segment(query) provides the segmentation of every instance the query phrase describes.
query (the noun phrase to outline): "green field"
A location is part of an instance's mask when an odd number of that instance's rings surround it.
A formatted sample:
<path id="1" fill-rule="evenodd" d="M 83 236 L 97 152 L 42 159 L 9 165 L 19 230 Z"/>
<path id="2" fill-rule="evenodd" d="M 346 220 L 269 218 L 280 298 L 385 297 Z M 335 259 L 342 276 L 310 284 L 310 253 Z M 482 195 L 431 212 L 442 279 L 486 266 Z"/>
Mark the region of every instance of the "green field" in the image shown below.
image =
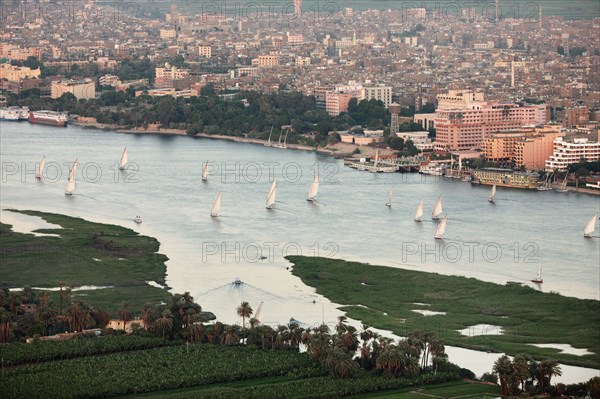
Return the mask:
<path id="1" fill-rule="evenodd" d="M 348 305 L 340 308 L 351 318 L 373 327 L 392 331 L 400 336 L 406 336 L 411 330 L 433 331 L 448 344 L 480 350 L 500 351 L 512 354 L 526 353 L 538 358 L 550 357 L 568 364 L 600 369 L 600 332 L 597 328 L 600 323 L 600 302 L 566 297 L 553 293 L 542 293 L 531 288 L 515 284 L 501 285 L 464 277 L 450 276 L 323 258 L 289 256 L 289 260 L 294 263 L 293 274 L 333 302 Z M 504 335 L 463 336 L 457 331 L 478 324 L 500 325 L 504 330 Z M 582 356 L 564 354 L 555 349 L 544 349 L 529 345 L 536 343 L 561 343 L 587 349 L 595 354 Z M 445 312 L 447 315 L 423 316 L 411 310 L 416 309 Z M 429 304 L 430 306 L 416 305 L 415 303 Z"/>
<path id="2" fill-rule="evenodd" d="M 167 302 L 171 295 L 164 289 L 149 286 L 145 281 L 154 281 L 161 284 L 165 283 L 167 256 L 158 253 L 159 244 L 156 239 L 140 235 L 132 230 L 123 227 L 89 222 L 78 218 L 34 211 L 21 211 L 20 213 L 40 217 L 50 223 L 60 225 L 62 229 L 42 229 L 35 232 L 56 234 L 61 237 L 39 236 L 12 232 L 10 225 L 0 223 L 0 258 L 2 262 L 2 272 L 0 282 L 10 287 L 58 287 L 61 281 L 72 287 L 87 285 L 100 286 L 111 286 L 115 288 L 72 292 L 73 298 L 113 313 L 118 309 L 122 301 L 127 301 L 135 312 L 145 303 Z M 58 292 L 53 292 L 54 303 L 58 303 Z"/>
<path id="3" fill-rule="evenodd" d="M 432 384 L 456 380 L 457 376 L 453 374 L 424 375 L 414 380 L 381 377 L 362 371 L 350 379 L 336 379 L 328 376 L 325 370 L 309 359 L 307 355 L 296 351 L 255 349 L 250 347 L 200 344 L 202 345 L 180 345 L 102 354 L 92 351 L 88 356 L 70 359 L 43 362 L 3 368 L 0 389 L 3 398 L 81 398 L 124 397 L 219 399 L 231 398 L 248 399 L 313 398 L 335 398 L 370 392 L 379 392 L 403 388 L 422 389 L 424 384 Z M 142 341 L 138 345 L 154 345 L 158 343 Z M 116 341 L 104 347 L 114 347 Z M 105 338 L 96 338 L 99 342 Z"/>
<path id="4" fill-rule="evenodd" d="M 439 398 L 453 398 L 458 399 L 462 398 L 477 399 L 490 399 L 499 397 L 499 387 L 482 384 L 474 384 L 461 381 L 457 381 L 449 383 L 436 385 L 418 389 L 412 388 L 407 388 L 390 393 L 379 393 L 353 396 L 352 399 L 364 399 L 368 398 L 379 399 L 427 399 L 433 396 Z"/>

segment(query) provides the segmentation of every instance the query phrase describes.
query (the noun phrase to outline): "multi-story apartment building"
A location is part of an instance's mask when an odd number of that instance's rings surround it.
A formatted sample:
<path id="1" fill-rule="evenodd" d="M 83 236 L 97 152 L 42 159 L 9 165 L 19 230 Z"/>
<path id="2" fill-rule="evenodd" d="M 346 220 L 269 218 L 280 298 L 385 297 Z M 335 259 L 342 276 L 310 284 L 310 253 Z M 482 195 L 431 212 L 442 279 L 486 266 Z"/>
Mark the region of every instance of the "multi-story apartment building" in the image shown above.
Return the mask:
<path id="1" fill-rule="evenodd" d="M 588 123 L 590 120 L 590 112 L 589 108 L 585 106 L 578 107 L 568 108 L 558 112 L 558 119 L 564 127 L 571 127 L 582 124 Z"/>
<path id="2" fill-rule="evenodd" d="M 348 105 L 350 101 L 353 97 L 357 97 L 357 93 L 347 92 L 326 92 L 326 110 L 329 115 L 336 116 L 343 112 L 348 112 Z"/>
<path id="3" fill-rule="evenodd" d="M 276 55 L 261 55 L 252 61 L 253 66 L 254 65 L 255 65 L 259 67 L 269 67 L 278 66 L 279 64 L 279 57 Z"/>
<path id="4" fill-rule="evenodd" d="M 174 80 L 183 78 L 189 76 L 189 69 L 184 69 L 175 67 L 168 63 L 165 63 L 164 67 L 155 67 L 155 78 L 158 79 L 162 78 L 165 79 L 170 79 Z"/>
<path id="5" fill-rule="evenodd" d="M 591 141 L 587 138 L 575 138 L 568 141 L 559 136 L 554 142 L 553 153 L 545 164 L 546 170 L 551 171 L 556 169 L 560 171 L 566 170 L 569 165 L 579 163 L 583 161 L 600 161 L 600 143 L 596 141 Z"/>
<path id="6" fill-rule="evenodd" d="M 176 37 L 177 35 L 177 33 L 175 29 L 160 29 L 159 33 L 161 39 L 172 39 Z"/>
<path id="7" fill-rule="evenodd" d="M 92 79 L 76 80 L 68 79 L 70 80 L 61 80 L 52 82 L 51 87 L 51 98 L 59 98 L 66 93 L 71 93 L 78 99 L 92 99 L 96 97 L 95 83 Z"/>
<path id="8" fill-rule="evenodd" d="M 373 99 L 379 100 L 383 102 L 388 109 L 392 101 L 392 86 L 386 86 L 380 85 L 382 86 L 364 86 L 364 98 L 368 100 Z"/>
<path id="9" fill-rule="evenodd" d="M 300 45 L 304 43 L 304 38 L 302 34 L 290 34 L 288 31 L 286 34 L 286 44 L 289 45 L 295 46 Z"/>
<path id="10" fill-rule="evenodd" d="M 20 80 L 32 78 L 39 78 L 41 73 L 40 69 L 32 69 L 28 67 L 22 67 L 14 66 L 10 64 L 0 64 L 0 79 L 5 79 L 9 81 L 15 82 L 19 82 Z"/>
<path id="11" fill-rule="evenodd" d="M 553 149 L 553 143 L 555 139 L 564 135 L 561 131 L 561 126 L 557 124 L 543 125 L 545 126 L 527 127 L 505 132 L 492 133 L 482 140 L 482 153 L 488 160 L 496 162 L 512 162 L 515 166 L 524 167 L 529 170 L 536 170 L 543 169 L 545 165 L 545 161 L 552 155 Z"/>
<path id="12" fill-rule="evenodd" d="M 102 86 L 110 86 L 115 87 L 121 84 L 122 83 L 118 76 L 112 75 L 106 74 L 108 75 L 104 75 L 99 78 L 99 84 Z"/>
<path id="13" fill-rule="evenodd" d="M 198 48 L 199 56 L 202 57 L 207 58 L 211 58 L 212 54 L 212 47 L 209 45 L 200 45 Z"/>
<path id="14" fill-rule="evenodd" d="M 482 95 L 468 91 L 460 95 L 454 95 L 459 93 L 449 93 L 449 95 L 438 97 L 439 104 L 434 120 L 437 136 L 435 149 L 443 151 L 456 150 L 466 150 L 481 148 L 484 138 L 491 133 L 516 129 L 526 125 L 538 125 L 546 122 L 546 105 L 526 105 L 522 106 L 517 104 L 481 101 Z"/>

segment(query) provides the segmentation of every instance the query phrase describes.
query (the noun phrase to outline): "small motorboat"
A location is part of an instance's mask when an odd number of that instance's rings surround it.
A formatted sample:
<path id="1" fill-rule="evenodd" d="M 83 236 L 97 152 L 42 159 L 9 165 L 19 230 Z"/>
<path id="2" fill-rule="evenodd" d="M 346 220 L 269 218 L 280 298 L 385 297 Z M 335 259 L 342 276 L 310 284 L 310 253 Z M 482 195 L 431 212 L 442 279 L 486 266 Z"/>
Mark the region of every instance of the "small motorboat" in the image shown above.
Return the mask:
<path id="1" fill-rule="evenodd" d="M 137 224 L 141 224 L 142 222 L 142 218 L 138 215 L 132 220 Z"/>

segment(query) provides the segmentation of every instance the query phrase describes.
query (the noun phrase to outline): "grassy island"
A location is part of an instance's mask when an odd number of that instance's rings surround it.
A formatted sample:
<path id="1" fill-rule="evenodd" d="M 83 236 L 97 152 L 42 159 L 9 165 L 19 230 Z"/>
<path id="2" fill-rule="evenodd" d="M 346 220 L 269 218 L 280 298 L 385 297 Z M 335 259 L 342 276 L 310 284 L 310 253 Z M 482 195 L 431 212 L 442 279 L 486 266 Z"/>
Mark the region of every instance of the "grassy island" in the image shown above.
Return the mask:
<path id="1" fill-rule="evenodd" d="M 26 286 L 43 288 L 92 286 L 109 287 L 105 289 L 74 291 L 70 294 L 75 297 L 80 297 L 90 304 L 115 314 L 122 302 L 128 302 L 131 307 L 138 309 L 145 303 L 168 302 L 171 295 L 167 290 L 149 285 L 146 281 L 153 281 L 161 285 L 165 285 L 166 267 L 165 262 L 168 258 L 164 255 L 158 253 L 159 243 L 155 238 L 138 235 L 135 231 L 119 226 L 95 223 L 68 216 L 34 211 L 13 211 L 28 215 L 39 217 L 49 223 L 58 225 L 62 228 L 37 230 L 34 232 L 53 235 L 35 236 L 28 234 L 14 232 L 8 224 L 0 223 L 0 257 L 2 264 L 1 282 L 9 287 L 22 287 Z M 54 291 L 54 302 L 58 304 L 58 293 Z"/>
<path id="2" fill-rule="evenodd" d="M 293 274 L 335 303 L 344 304 L 341 308 L 348 316 L 370 326 L 393 331 L 400 336 L 406 336 L 411 330 L 434 331 L 448 344 L 477 350 L 505 352 L 512 355 L 525 353 L 538 358 L 551 357 L 567 364 L 600 369 L 600 332 L 597 328 L 600 323 L 600 302 L 562 296 L 555 293 L 543 293 L 528 287 L 515 284 L 501 285 L 464 277 L 443 275 L 332 259 L 291 256 L 287 258 L 293 263 Z M 486 335 L 474 336 L 463 336 L 458 331 L 478 324 L 484 324 L 502 327 L 503 335 L 493 335 L 495 330 Z M 531 344 L 569 344 L 576 348 L 584 348 L 594 353 L 582 356 L 561 353 L 558 349 L 540 348 Z M 425 316 L 413 310 L 423 310 L 446 313 L 430 316 Z"/>

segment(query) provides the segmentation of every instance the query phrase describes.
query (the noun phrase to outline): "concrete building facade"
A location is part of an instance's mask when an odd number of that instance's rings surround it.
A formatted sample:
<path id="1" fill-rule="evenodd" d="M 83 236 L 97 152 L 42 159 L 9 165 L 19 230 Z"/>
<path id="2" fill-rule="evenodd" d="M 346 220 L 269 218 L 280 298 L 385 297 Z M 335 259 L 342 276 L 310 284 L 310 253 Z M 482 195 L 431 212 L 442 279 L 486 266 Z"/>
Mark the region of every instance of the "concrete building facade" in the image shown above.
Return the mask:
<path id="1" fill-rule="evenodd" d="M 55 99 L 60 97 L 66 93 L 71 93 L 78 99 L 94 99 L 96 95 L 95 82 L 91 79 L 87 79 L 83 80 L 61 80 L 52 82 L 51 87 L 51 98 Z"/>

